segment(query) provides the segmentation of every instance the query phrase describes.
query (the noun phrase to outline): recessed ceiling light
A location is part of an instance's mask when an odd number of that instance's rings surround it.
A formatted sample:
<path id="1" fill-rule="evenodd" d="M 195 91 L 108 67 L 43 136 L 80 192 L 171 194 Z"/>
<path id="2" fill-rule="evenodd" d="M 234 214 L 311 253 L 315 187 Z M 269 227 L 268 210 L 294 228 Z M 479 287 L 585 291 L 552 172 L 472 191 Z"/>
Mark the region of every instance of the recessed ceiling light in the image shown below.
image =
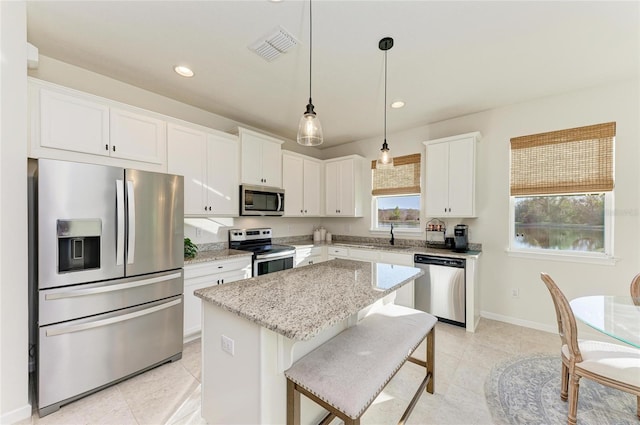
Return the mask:
<path id="1" fill-rule="evenodd" d="M 174 71 L 178 74 L 184 77 L 192 77 L 194 76 L 194 72 L 189 68 L 185 66 L 179 65 L 174 67 Z"/>
<path id="2" fill-rule="evenodd" d="M 397 101 L 392 102 L 390 106 L 395 109 L 402 108 L 406 104 L 402 101 L 399 100 Z"/>

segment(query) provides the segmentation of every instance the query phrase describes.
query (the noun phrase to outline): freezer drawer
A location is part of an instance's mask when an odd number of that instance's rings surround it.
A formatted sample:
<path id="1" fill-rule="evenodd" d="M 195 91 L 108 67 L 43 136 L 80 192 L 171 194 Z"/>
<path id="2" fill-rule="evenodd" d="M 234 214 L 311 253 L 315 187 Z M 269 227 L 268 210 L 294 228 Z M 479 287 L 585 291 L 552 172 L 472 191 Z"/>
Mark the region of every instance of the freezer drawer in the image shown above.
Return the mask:
<path id="1" fill-rule="evenodd" d="M 183 290 L 183 269 L 166 272 L 158 273 L 130 278 L 119 279 L 102 282 L 39 291 L 39 316 L 38 321 L 40 326 L 71 320 L 121 309 L 182 294 Z"/>
<path id="2" fill-rule="evenodd" d="M 41 416 L 57 410 L 61 405 L 157 364 L 179 358 L 182 352 L 183 304 L 183 296 L 176 297 L 92 317 L 39 328 L 38 391 L 38 405 Z"/>

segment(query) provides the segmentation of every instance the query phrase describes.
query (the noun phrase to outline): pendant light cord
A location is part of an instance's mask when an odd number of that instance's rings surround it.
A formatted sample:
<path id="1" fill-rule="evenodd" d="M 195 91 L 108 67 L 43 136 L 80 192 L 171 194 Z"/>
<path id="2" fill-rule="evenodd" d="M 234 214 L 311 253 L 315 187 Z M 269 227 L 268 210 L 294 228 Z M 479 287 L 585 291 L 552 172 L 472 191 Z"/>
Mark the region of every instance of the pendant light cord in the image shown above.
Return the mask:
<path id="1" fill-rule="evenodd" d="M 386 110 L 387 104 L 387 54 L 388 50 L 385 50 L 385 56 L 384 54 L 385 64 L 385 74 L 384 95 L 384 141 L 386 144 L 387 122 L 387 108 Z"/>
<path id="2" fill-rule="evenodd" d="M 312 103 L 311 99 L 312 97 L 312 42 L 312 0 L 310 0 L 309 3 L 309 11 L 310 19 L 309 23 L 310 29 L 310 35 L 309 39 L 310 51 L 309 64 L 310 62 L 309 71 L 309 103 Z"/>

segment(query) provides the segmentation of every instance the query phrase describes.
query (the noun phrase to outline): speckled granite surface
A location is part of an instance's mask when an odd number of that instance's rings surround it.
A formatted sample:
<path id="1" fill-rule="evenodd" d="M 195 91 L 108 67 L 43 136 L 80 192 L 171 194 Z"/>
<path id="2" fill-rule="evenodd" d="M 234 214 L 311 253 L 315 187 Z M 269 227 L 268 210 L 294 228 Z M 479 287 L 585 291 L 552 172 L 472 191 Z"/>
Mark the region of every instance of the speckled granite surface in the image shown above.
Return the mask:
<path id="1" fill-rule="evenodd" d="M 348 260 L 336 259 L 329 261 L 292 269 L 217 286 L 196 290 L 195 295 L 257 324 L 292 339 L 304 341 L 312 338 L 321 331 L 347 318 L 424 273 L 422 270 L 412 267 Z"/>
<path id="2" fill-rule="evenodd" d="M 228 259 L 235 256 L 252 256 L 252 252 L 230 249 L 222 249 L 218 250 L 199 251 L 195 258 L 189 260 L 185 260 L 184 263 L 186 265 L 210 261 L 223 260 Z"/>
<path id="3" fill-rule="evenodd" d="M 378 250 L 393 252 L 410 254 L 412 255 L 418 253 L 457 258 L 462 258 L 477 257 L 481 255 L 481 251 L 471 250 L 465 253 L 458 253 L 448 249 L 429 248 L 422 246 L 400 245 L 383 245 L 353 242 L 346 242 L 336 241 L 328 243 L 324 242 L 303 241 L 291 244 L 297 248 L 321 246 L 334 247 L 347 247 L 363 249 Z"/>

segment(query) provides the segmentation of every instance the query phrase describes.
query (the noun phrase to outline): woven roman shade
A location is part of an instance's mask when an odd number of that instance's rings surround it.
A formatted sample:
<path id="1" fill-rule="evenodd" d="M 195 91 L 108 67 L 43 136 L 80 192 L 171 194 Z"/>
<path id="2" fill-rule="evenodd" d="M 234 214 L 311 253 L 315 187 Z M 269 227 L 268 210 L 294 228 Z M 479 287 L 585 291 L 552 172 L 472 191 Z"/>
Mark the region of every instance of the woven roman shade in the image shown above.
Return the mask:
<path id="1" fill-rule="evenodd" d="M 562 194 L 603 192 L 614 190 L 613 155 L 616 122 L 600 124 L 519 137 L 511 138 L 511 175 L 510 196 Z"/>
<path id="2" fill-rule="evenodd" d="M 421 192 L 420 183 L 420 174 L 421 154 L 416 154 L 408 155 L 393 158 L 393 167 L 388 169 L 377 169 L 375 160 L 371 162 L 372 176 L 372 196 L 396 195 L 411 194 L 417 194 Z"/>

